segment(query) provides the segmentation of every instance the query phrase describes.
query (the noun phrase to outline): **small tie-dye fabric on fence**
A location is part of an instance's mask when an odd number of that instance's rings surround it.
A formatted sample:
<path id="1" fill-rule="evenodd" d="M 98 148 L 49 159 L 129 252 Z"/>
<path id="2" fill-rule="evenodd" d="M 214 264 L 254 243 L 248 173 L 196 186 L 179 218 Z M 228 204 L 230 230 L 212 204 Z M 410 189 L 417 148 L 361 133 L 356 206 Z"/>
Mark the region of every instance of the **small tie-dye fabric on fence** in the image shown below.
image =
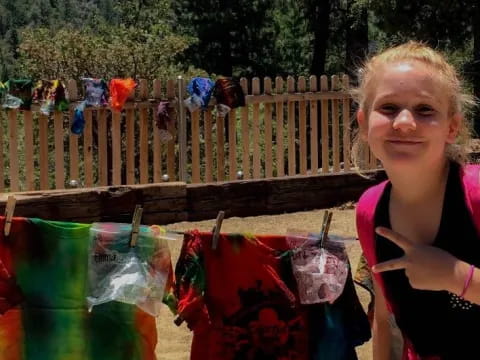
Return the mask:
<path id="1" fill-rule="evenodd" d="M 111 302 L 95 306 L 90 314 L 87 309 L 87 300 L 88 256 L 90 225 L 85 224 L 45 221 L 37 219 L 14 218 L 10 234 L 6 239 L 0 231 L 0 260 L 21 291 L 23 300 L 21 304 L 8 310 L 0 318 L 0 360 L 97 360 L 101 359 L 130 360 L 155 360 L 155 349 L 157 338 L 155 319 L 135 306 L 118 302 Z M 0 217 L 0 229 L 4 227 L 4 218 Z M 7 290 L 7 294 L 0 294 L 3 298 L 12 292 Z"/>
<path id="2" fill-rule="evenodd" d="M 30 110 L 32 101 L 32 81 L 28 79 L 10 79 L 4 84 L 7 90 L 7 93 L 4 100 L 3 104 L 2 104 L 4 108 L 26 110 Z"/>
<path id="3" fill-rule="evenodd" d="M 68 110 L 68 106 L 69 104 L 66 98 L 66 92 L 64 84 L 59 80 L 39 80 L 36 85 L 33 92 L 33 100 L 40 102 L 40 112 L 45 115 L 50 115 L 54 110 L 60 111 L 64 111 Z"/>

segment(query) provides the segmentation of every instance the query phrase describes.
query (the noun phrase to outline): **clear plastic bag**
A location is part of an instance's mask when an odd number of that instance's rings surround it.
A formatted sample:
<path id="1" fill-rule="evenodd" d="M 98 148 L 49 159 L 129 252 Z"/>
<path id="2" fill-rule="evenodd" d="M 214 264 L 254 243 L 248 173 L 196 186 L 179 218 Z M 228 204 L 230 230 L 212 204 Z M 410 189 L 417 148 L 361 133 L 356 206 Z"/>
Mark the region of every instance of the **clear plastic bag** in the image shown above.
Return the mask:
<path id="1" fill-rule="evenodd" d="M 156 229 L 140 225 L 139 236 L 135 247 L 130 247 L 131 224 L 105 223 L 93 223 L 90 232 L 89 267 L 89 283 L 87 301 L 90 311 L 93 306 L 112 301 L 117 301 L 135 305 L 153 316 L 158 316 L 159 314 L 168 277 L 171 270 L 171 259 L 167 242 Z"/>
<path id="2" fill-rule="evenodd" d="M 297 230 L 287 230 L 287 241 L 292 251 L 292 255 L 291 260 L 293 273 L 296 279 L 301 304 L 312 304 L 325 302 L 332 303 L 340 296 L 343 291 L 349 271 L 349 262 L 344 243 L 350 239 L 329 235 L 321 245 L 320 240 L 320 236 L 315 234 Z"/>

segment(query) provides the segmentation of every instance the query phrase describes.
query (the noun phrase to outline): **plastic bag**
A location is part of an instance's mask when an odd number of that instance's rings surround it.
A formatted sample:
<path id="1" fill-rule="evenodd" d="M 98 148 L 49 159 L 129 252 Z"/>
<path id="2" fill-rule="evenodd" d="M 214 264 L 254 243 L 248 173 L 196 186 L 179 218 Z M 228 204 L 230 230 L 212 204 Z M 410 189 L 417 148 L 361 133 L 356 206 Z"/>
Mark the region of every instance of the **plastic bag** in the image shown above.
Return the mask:
<path id="1" fill-rule="evenodd" d="M 303 304 L 312 304 L 326 302 L 332 304 L 342 293 L 345 285 L 349 270 L 349 263 L 344 242 L 349 239 L 331 235 L 321 244 L 319 235 L 296 230 L 287 230 L 287 241 L 292 251 L 291 263 L 293 272 L 297 282 L 300 301 Z"/>
<path id="2" fill-rule="evenodd" d="M 131 224 L 105 223 L 93 223 L 90 232 L 89 265 L 89 287 L 87 299 L 89 310 L 94 306 L 111 301 L 117 301 L 135 305 L 153 316 L 158 316 L 159 314 L 168 277 L 171 270 L 171 261 L 169 249 L 165 238 L 160 235 L 159 230 L 141 225 L 136 246 L 130 247 Z"/>

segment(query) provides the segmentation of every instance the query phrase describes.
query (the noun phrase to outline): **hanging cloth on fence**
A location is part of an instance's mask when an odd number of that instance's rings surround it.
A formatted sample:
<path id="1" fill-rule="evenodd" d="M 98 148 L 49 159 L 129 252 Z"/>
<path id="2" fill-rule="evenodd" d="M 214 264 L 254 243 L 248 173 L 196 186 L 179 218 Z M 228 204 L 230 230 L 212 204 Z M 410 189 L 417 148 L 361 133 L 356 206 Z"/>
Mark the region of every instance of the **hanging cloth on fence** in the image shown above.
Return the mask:
<path id="1" fill-rule="evenodd" d="M 3 105 L 4 108 L 26 110 L 30 110 L 32 101 L 32 81 L 28 79 L 9 79 L 5 84 L 7 92 Z"/>
<path id="2" fill-rule="evenodd" d="M 126 79 L 112 79 L 109 84 L 110 100 L 110 105 L 112 109 L 118 112 L 121 112 L 128 98 L 132 93 L 135 88 L 136 84 L 134 80 L 130 78 Z"/>
<path id="3" fill-rule="evenodd" d="M 104 106 L 108 104 L 108 90 L 106 81 L 102 79 L 86 78 L 82 78 L 83 83 L 85 92 L 85 97 L 84 101 L 80 102 L 75 108 L 71 126 L 71 132 L 78 135 L 82 134 L 84 129 L 85 124 L 84 111 L 87 106 Z"/>
<path id="4" fill-rule="evenodd" d="M 220 116 L 226 116 L 228 112 L 232 109 L 245 106 L 245 96 L 243 90 L 238 81 L 232 78 L 220 78 L 216 81 L 215 86 L 214 95 L 216 99 L 217 105 L 217 111 Z"/>
<path id="5" fill-rule="evenodd" d="M 157 107 L 156 116 L 156 125 L 159 130 L 160 136 L 160 142 L 165 143 L 172 140 L 173 138 L 172 134 L 168 131 L 168 127 L 174 126 L 175 118 L 174 114 L 175 110 L 171 105 L 169 101 L 161 101 Z"/>
<path id="6" fill-rule="evenodd" d="M 187 85 L 187 91 L 191 96 L 184 101 L 184 102 L 188 109 L 192 112 L 200 108 L 206 110 L 210 101 L 211 95 L 212 95 L 215 83 L 211 79 L 207 78 L 198 77 L 194 77 Z"/>
<path id="7" fill-rule="evenodd" d="M 112 301 L 118 301 L 135 305 L 153 316 L 158 316 L 167 284 L 172 282 L 172 269 L 170 253 L 167 242 L 148 226 L 140 226 L 136 246 L 130 247 L 130 238 L 132 231 L 132 224 L 106 223 L 93 223 L 90 232 L 89 263 L 89 293 L 87 297 L 88 306 L 90 310 L 95 306 Z"/>
<path id="8" fill-rule="evenodd" d="M 38 219 L 14 218 L 9 237 L 5 238 L 1 230 L 0 235 L 0 258 L 10 274 L 14 276 L 23 293 L 24 299 L 21 307 L 12 308 L 0 317 L 0 358 L 7 360 L 86 360 L 109 359 L 156 360 L 155 350 L 157 339 L 155 318 L 134 306 L 118 302 L 111 302 L 95 306 L 90 314 L 87 307 L 88 252 L 90 225 L 64 222 L 45 221 Z M 4 227 L 4 217 L 0 217 L 0 229 Z"/>
<path id="9" fill-rule="evenodd" d="M 50 115 L 54 110 L 60 111 L 64 111 L 68 110 L 68 103 L 66 95 L 66 90 L 64 84 L 59 80 L 39 80 L 36 85 L 33 91 L 33 100 L 40 102 L 40 112 L 45 115 Z"/>
<path id="10" fill-rule="evenodd" d="M 343 293 L 333 304 L 324 303 L 305 306 L 300 304 L 289 256 L 280 256 L 290 249 L 285 236 L 234 234 L 221 234 L 216 251 L 211 246 L 212 234 L 193 231 L 185 234 L 184 242 L 175 272 L 175 293 L 178 301 L 177 310 L 179 315 L 194 333 L 190 359 L 215 360 L 264 359 L 287 360 L 356 360 L 355 347 L 370 339 L 370 326 L 355 291 L 350 275 Z"/>

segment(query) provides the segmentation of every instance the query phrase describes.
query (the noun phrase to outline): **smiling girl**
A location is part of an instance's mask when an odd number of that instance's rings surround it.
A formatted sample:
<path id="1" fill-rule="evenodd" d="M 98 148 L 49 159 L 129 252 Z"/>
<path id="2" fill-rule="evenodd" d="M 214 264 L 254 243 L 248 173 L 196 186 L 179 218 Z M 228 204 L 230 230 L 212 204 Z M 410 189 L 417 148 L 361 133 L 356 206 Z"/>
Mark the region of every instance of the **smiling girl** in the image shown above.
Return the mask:
<path id="1" fill-rule="evenodd" d="M 357 115 L 361 140 L 366 141 L 374 155 L 380 160 L 389 180 L 367 190 L 362 196 L 357 207 L 357 229 L 365 257 L 374 274 L 375 303 L 373 327 L 373 354 L 375 360 L 389 359 L 391 339 L 389 317 L 392 312 L 404 338 L 403 359 L 425 359 L 434 360 L 480 358 L 477 329 L 480 322 L 480 212 L 480 167 L 465 164 L 466 154 L 466 142 L 469 138 L 468 127 L 463 115 L 467 106 L 473 103 L 472 98 L 464 94 L 461 81 L 455 70 L 440 53 L 425 45 L 415 42 L 409 42 L 385 51 L 369 60 L 362 69 L 360 83 L 356 93 L 359 108 Z"/>

